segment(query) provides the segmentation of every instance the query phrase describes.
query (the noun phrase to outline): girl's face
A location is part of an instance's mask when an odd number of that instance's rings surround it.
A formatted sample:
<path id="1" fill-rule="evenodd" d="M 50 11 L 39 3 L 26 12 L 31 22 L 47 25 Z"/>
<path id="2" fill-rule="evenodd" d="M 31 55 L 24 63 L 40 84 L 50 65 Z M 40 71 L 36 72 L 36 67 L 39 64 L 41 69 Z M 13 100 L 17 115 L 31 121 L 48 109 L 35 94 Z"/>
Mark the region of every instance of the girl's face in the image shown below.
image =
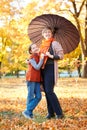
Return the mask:
<path id="1" fill-rule="evenodd" d="M 43 37 L 47 40 L 51 38 L 52 38 L 53 34 L 52 36 L 52 31 L 49 29 L 48 29 L 44 31 L 42 35 L 43 35 Z"/>
<path id="2" fill-rule="evenodd" d="M 39 51 L 39 49 L 36 44 L 33 44 L 31 47 L 31 53 L 38 53 Z"/>

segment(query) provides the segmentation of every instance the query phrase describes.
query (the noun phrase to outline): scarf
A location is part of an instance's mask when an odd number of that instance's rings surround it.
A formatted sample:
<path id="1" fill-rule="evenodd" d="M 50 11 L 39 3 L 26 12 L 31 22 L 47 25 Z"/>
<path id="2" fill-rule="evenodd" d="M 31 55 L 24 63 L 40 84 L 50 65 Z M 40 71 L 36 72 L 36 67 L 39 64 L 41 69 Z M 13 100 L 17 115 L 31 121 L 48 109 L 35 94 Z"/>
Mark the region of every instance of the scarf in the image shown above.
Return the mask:
<path id="1" fill-rule="evenodd" d="M 51 38 L 47 40 L 43 40 L 41 45 L 40 46 L 40 53 L 41 53 L 45 54 L 44 61 L 42 67 L 42 69 L 44 69 L 46 62 L 48 58 L 48 56 L 46 56 L 46 52 L 48 51 L 51 44 L 54 39 L 55 38 Z"/>

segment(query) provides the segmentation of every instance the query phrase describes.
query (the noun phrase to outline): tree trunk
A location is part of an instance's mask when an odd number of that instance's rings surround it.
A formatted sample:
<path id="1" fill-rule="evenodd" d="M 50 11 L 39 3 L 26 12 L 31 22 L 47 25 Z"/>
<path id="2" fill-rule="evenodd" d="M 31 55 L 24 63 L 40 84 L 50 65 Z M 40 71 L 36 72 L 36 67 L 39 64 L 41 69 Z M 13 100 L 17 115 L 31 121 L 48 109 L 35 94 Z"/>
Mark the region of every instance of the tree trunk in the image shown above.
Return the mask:
<path id="1" fill-rule="evenodd" d="M 83 70 L 84 68 L 83 73 L 83 77 L 86 78 L 87 78 L 87 60 L 84 65 L 84 66 Z"/>
<path id="2" fill-rule="evenodd" d="M 16 73 L 17 78 L 19 78 L 19 70 L 17 70 Z"/>
<path id="3" fill-rule="evenodd" d="M 85 63 L 83 65 L 83 77 L 86 78 L 87 78 L 87 58 L 86 60 L 87 54 L 87 0 L 86 2 L 86 11 L 85 24 L 85 48 L 84 57 Z"/>
<path id="4" fill-rule="evenodd" d="M 0 62 L 0 79 L 2 75 L 1 70 L 1 66 L 2 62 Z"/>
<path id="5" fill-rule="evenodd" d="M 85 57 L 87 57 L 87 0 L 86 3 L 86 11 L 85 24 L 85 47 L 86 45 L 85 50 Z"/>
<path id="6" fill-rule="evenodd" d="M 76 5 L 75 1 L 72 1 L 74 12 L 74 14 L 73 15 L 76 21 L 80 36 L 81 43 L 80 41 L 81 45 L 82 59 L 82 77 L 87 78 L 87 73 L 86 75 L 87 70 L 87 66 L 84 64 L 84 60 L 86 63 L 85 59 L 86 61 L 87 53 L 87 1 L 85 0 L 83 0 L 82 4 L 79 11 L 77 11 Z M 85 5 L 86 9 L 85 23 L 85 39 L 84 41 L 82 36 L 80 23 L 78 19 L 79 16 L 84 5 Z"/>

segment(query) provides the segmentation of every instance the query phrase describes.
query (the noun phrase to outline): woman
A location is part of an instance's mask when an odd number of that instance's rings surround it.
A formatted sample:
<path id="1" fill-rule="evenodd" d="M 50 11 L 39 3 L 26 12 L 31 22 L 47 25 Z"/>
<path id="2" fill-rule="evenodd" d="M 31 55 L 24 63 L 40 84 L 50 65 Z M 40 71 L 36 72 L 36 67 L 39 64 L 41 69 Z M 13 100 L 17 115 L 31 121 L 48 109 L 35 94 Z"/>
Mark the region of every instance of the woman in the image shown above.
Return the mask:
<path id="1" fill-rule="evenodd" d="M 54 40 L 53 35 L 54 37 L 54 31 L 50 30 L 52 29 L 48 27 L 48 28 L 43 29 L 42 34 L 42 35 L 44 38 L 40 47 L 41 53 L 43 53 L 47 56 L 44 57 L 44 62 L 42 66 L 41 72 L 43 81 L 43 85 L 46 98 L 47 104 L 48 113 L 46 117 L 47 119 L 51 119 L 51 118 L 55 117 L 55 113 L 56 114 L 56 118 L 58 119 L 63 117 L 63 113 L 60 105 L 56 95 L 54 92 L 54 86 L 56 82 L 58 73 L 57 72 L 57 61 L 61 59 L 63 59 L 64 55 L 63 50 L 61 46 L 58 42 Z"/>

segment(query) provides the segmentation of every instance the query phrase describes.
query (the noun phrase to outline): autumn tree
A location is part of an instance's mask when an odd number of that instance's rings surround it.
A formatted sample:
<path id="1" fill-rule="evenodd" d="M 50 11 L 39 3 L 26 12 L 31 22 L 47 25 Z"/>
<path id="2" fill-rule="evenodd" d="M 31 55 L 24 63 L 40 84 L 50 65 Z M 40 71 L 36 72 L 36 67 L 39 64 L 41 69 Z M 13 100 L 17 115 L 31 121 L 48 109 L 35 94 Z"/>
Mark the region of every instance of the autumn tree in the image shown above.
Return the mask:
<path id="1" fill-rule="evenodd" d="M 22 13 L 19 11 L 22 9 L 21 7 L 17 8 L 17 2 L 15 6 L 14 2 L 13 4 L 14 0 L 10 0 L 6 1 L 2 0 L 1 2 L 0 0 L 0 8 L 1 6 L 0 15 L 0 78 L 2 74 L 10 72 L 14 69 L 14 71 L 18 72 L 16 71 L 19 70 L 23 70 L 24 66 L 24 60 L 26 56 L 26 52 L 25 51 L 28 46 L 27 47 L 27 43 L 29 43 L 29 39 L 27 35 L 27 31 L 26 27 L 27 28 L 25 20 L 22 19 Z M 17 53 L 14 52 L 17 51 L 19 52 Z M 18 60 L 18 63 L 15 62 Z M 20 52 L 20 57 L 19 55 Z M 14 50 L 15 49 L 16 49 L 15 51 Z M 14 57 L 14 61 L 13 59 Z"/>
<path id="2" fill-rule="evenodd" d="M 81 0 L 58 0 L 60 1 L 54 0 L 50 0 L 46 1 L 42 0 L 41 1 L 37 0 L 29 1 L 28 2 L 26 5 L 22 3 L 22 6 L 21 3 L 23 1 L 19 0 L 8 0 L 6 1 L 2 0 L 0 3 L 1 10 L 0 11 L 0 25 L 1 23 L 0 30 L 0 47 L 1 51 L 0 58 L 0 69 L 3 65 L 6 71 L 6 67 L 4 66 L 10 66 L 10 63 L 13 63 L 14 65 L 14 67 L 7 67 L 9 68 L 7 72 L 14 69 L 15 70 L 20 70 L 24 65 L 24 58 L 25 60 L 28 55 L 27 56 L 26 52 L 31 41 L 30 40 L 28 36 L 28 32 L 27 31 L 28 25 L 32 19 L 39 15 L 46 13 L 52 13 L 67 17 L 76 25 L 79 31 L 81 40 L 80 44 L 80 48 L 76 50 L 67 56 L 66 58 L 72 58 L 73 61 L 73 59 L 72 54 L 76 59 L 81 53 L 83 56 L 85 60 L 87 56 L 87 14 L 87 1 L 85 0 L 79 1 Z M 11 52 L 7 51 L 7 48 L 9 48 Z M 23 52 L 19 51 L 20 49 L 18 48 L 21 48 Z M 18 63 L 17 65 L 15 62 L 16 60 L 16 63 L 18 59 Z M 19 62 L 21 65 L 21 67 L 17 67 L 20 66 L 19 64 Z M 10 62 L 9 61 L 9 55 L 10 57 Z M 6 56 L 8 57 L 6 61 Z M 15 53 L 15 49 L 16 47 L 16 51 Z M 84 72 L 84 76 L 85 78 L 85 74 Z M 85 27 L 85 32 L 84 30 Z M 20 52 L 20 56 L 19 54 Z M 7 62 L 8 60 L 8 64 Z"/>
<path id="3" fill-rule="evenodd" d="M 81 1 L 77 0 L 78 1 L 74 0 L 68 0 L 65 4 L 67 7 L 68 5 L 67 10 L 68 11 L 69 11 L 75 20 L 78 30 L 79 30 L 80 38 L 81 51 L 83 63 L 83 67 L 81 68 L 83 68 L 83 72 L 81 73 L 83 73 L 83 77 L 86 77 L 86 73 L 84 72 L 87 72 L 86 67 L 84 67 L 85 63 L 84 65 L 84 60 L 86 60 L 87 56 L 87 1 L 85 0 Z M 69 2 L 73 3 L 72 4 L 73 10 L 70 9 Z M 83 17 L 83 20 L 84 22 L 82 26 L 82 19 L 81 21 L 82 18 Z M 84 26 L 83 28 L 81 27 Z M 65 9 L 64 11 L 66 11 Z M 82 14 L 83 12 L 83 15 Z"/>
<path id="4" fill-rule="evenodd" d="M 73 11 L 69 11 L 73 14 L 74 19 L 75 18 L 77 25 L 80 35 L 81 41 L 81 47 L 83 59 L 83 61 L 86 59 L 87 55 L 87 2 L 86 0 L 83 0 L 81 3 L 79 10 L 78 10 L 77 6 L 78 7 L 75 0 L 71 0 L 72 6 L 73 4 L 74 13 L 71 12 Z M 86 8 L 84 9 L 85 11 L 85 18 L 84 16 L 85 23 L 84 28 L 85 38 L 82 34 L 82 30 L 79 18 L 83 8 L 84 8 L 85 5 Z M 84 67 L 84 62 L 83 65 L 83 77 L 86 77 L 86 73 L 84 72 L 87 72 L 86 68 L 87 70 L 87 68 Z"/>

